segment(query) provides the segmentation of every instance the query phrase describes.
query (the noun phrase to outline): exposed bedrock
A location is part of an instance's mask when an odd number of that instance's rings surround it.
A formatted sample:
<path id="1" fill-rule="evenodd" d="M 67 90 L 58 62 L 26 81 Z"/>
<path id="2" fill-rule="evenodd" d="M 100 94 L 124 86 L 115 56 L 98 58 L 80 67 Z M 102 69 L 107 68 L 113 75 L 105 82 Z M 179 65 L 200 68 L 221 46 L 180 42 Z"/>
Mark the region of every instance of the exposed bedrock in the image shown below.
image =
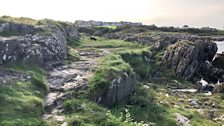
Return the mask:
<path id="1" fill-rule="evenodd" d="M 66 39 L 70 38 L 72 39 L 76 39 L 78 38 L 78 34 L 76 30 L 72 24 L 68 24 L 65 26 L 61 27 L 55 26 L 50 24 L 46 26 L 45 30 L 47 29 L 50 31 L 44 31 L 44 29 L 36 28 L 32 26 L 23 24 L 19 24 L 14 26 L 14 23 L 3 23 L 1 24 L 0 25 L 0 33 L 2 32 L 6 33 L 11 32 L 21 33 L 22 34 L 17 34 L 17 36 L 5 37 L 1 37 L 0 35 L 0 64 L 17 61 L 24 61 L 28 63 L 39 65 L 43 65 L 47 62 L 52 61 L 59 61 L 67 58 L 67 43 Z M 36 32 L 38 31 L 43 31 L 41 32 Z"/>
<path id="2" fill-rule="evenodd" d="M 193 41 L 195 42 L 189 41 L 180 41 L 173 45 L 169 46 L 162 59 L 162 61 L 161 65 L 167 68 L 173 69 L 175 72 L 177 77 L 180 77 L 185 79 L 186 80 L 196 81 L 197 79 L 205 77 L 205 79 L 207 79 L 207 81 L 211 81 L 213 82 L 217 80 L 215 79 L 207 78 L 208 76 L 209 75 L 205 75 L 211 67 L 208 67 L 208 65 L 204 65 L 211 62 L 216 54 L 217 50 L 217 45 L 214 43 L 210 41 L 204 40 L 205 41 L 199 40 L 201 41 Z M 212 71 L 208 73 L 213 77 L 220 76 L 216 74 L 221 74 L 216 71 Z M 216 69 L 215 66 L 214 69 Z M 214 73 L 214 72 L 216 72 L 218 73 Z"/>

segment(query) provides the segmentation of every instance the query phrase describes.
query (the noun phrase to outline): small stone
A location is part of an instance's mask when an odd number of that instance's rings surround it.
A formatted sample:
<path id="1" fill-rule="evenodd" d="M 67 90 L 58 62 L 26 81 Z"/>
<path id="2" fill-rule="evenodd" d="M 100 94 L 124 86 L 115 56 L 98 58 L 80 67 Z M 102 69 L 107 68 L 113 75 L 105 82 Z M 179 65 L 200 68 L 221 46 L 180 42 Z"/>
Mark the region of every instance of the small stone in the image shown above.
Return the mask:
<path id="1" fill-rule="evenodd" d="M 151 88 L 147 85 L 143 85 L 143 88 L 147 89 Z"/>
<path id="2" fill-rule="evenodd" d="M 61 122 L 65 120 L 65 116 L 63 116 L 55 115 L 54 118 L 56 121 L 60 121 Z"/>
<path id="3" fill-rule="evenodd" d="M 5 61 L 7 57 L 6 56 L 5 54 L 3 57 L 4 62 Z"/>
<path id="4" fill-rule="evenodd" d="M 165 94 L 166 97 L 169 97 L 169 94 Z"/>
<path id="5" fill-rule="evenodd" d="M 211 96 L 212 94 L 213 93 L 209 91 L 209 92 L 204 93 L 205 96 Z"/>
<path id="6" fill-rule="evenodd" d="M 188 118 L 178 113 L 176 113 L 175 112 L 177 125 L 187 126 L 191 126 L 190 121 Z"/>
<path id="7" fill-rule="evenodd" d="M 60 126 L 67 126 L 68 124 L 69 123 L 65 122 Z"/>
<path id="8" fill-rule="evenodd" d="M 201 109 L 197 109 L 197 112 L 201 115 L 205 114 L 203 113 L 205 112 Z"/>

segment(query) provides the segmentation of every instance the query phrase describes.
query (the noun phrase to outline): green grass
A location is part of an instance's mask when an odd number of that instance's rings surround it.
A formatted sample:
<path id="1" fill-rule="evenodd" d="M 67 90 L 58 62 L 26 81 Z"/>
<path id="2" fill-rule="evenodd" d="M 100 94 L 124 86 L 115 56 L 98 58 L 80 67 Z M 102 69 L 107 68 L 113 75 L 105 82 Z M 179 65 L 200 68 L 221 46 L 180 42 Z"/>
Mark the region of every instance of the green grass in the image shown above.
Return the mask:
<path id="1" fill-rule="evenodd" d="M 12 82 L 8 84 L 4 85 L 0 85 L 0 100 L 1 98 L 0 107 L 0 125 L 3 126 L 42 126 L 47 124 L 42 120 L 42 116 L 44 112 L 44 102 L 43 100 L 48 90 L 46 82 L 46 77 L 45 79 L 46 74 L 43 70 L 34 66 L 29 65 L 21 63 L 17 63 L 19 64 L 9 64 L 5 66 L 9 69 L 19 72 L 22 72 L 27 74 L 31 76 L 31 80 L 30 81 L 22 82 L 20 81 L 16 82 Z"/>
<path id="2" fill-rule="evenodd" d="M 161 106 L 155 102 L 155 98 L 156 92 L 154 89 L 146 89 L 141 86 L 143 85 L 138 85 L 136 88 L 135 95 L 134 95 L 129 98 L 124 102 L 119 104 L 119 105 L 112 109 L 112 113 L 117 114 L 118 114 L 126 109 L 128 109 L 131 115 L 133 115 L 132 118 L 137 121 L 143 121 L 146 123 L 154 123 L 159 126 L 175 126 L 175 120 L 168 116 L 168 112 L 167 112 L 165 107 L 163 106 Z"/>
<path id="3" fill-rule="evenodd" d="M 22 24 L 32 25 L 36 25 L 38 21 L 30 18 L 22 17 L 19 18 L 7 16 L 4 16 L 0 17 L 0 22 L 12 22 Z"/>
<path id="4" fill-rule="evenodd" d="M 76 50 L 74 48 L 68 47 L 67 60 L 71 62 L 74 62 L 80 60 L 80 57 Z"/>
<path id="5" fill-rule="evenodd" d="M 119 48 L 125 48 L 129 49 L 134 48 L 140 48 L 141 46 L 140 44 L 132 42 L 129 42 L 121 40 L 109 39 L 99 37 L 95 37 L 97 38 L 97 41 L 91 41 L 90 38 L 84 35 L 82 35 L 82 38 L 81 36 L 79 42 L 80 42 L 79 46 L 76 46 L 76 48 L 114 48 L 112 49 Z"/>
<path id="6" fill-rule="evenodd" d="M 165 71 L 160 69 L 160 64 L 162 57 L 164 53 L 163 51 L 156 51 L 152 49 L 148 48 L 139 48 L 141 49 L 136 49 L 132 50 L 122 51 L 118 52 L 119 55 L 121 55 L 122 59 L 126 62 L 130 64 L 130 65 L 139 76 L 141 80 L 148 80 L 150 74 L 159 71 L 157 72 L 161 72 L 165 74 L 167 73 Z M 148 57 L 149 61 L 150 60 L 149 62 L 144 60 L 145 54 L 151 54 L 151 57 Z"/>
<path id="7" fill-rule="evenodd" d="M 89 100 L 85 91 L 80 91 L 76 92 L 72 92 L 75 97 L 74 97 L 71 99 L 64 101 L 63 106 L 64 110 L 65 109 L 64 113 L 69 117 L 67 121 L 69 122 L 69 126 L 143 126 L 143 123 L 134 123 L 129 112 L 121 113 L 115 116 L 112 112 L 108 109 Z"/>
<path id="8" fill-rule="evenodd" d="M 206 97 L 206 101 L 220 105 L 219 111 L 216 111 L 214 114 L 218 117 L 220 117 L 223 113 L 223 101 L 220 100 L 220 94 L 217 94 L 211 97 L 207 97 L 200 94 L 196 94 L 196 97 L 195 96 L 195 94 L 186 93 L 184 94 L 178 94 L 180 95 L 184 95 L 187 97 L 184 99 L 180 99 L 177 94 L 175 94 L 171 92 L 166 88 L 160 85 L 161 84 L 155 84 L 148 87 L 150 88 L 144 88 L 142 84 L 140 84 L 136 87 L 135 94 L 136 95 L 133 95 L 126 100 L 116 106 L 116 107 L 112 108 L 111 112 L 115 115 L 119 115 L 120 112 L 122 112 L 127 109 L 129 110 L 130 114 L 135 121 L 143 121 L 146 123 L 154 123 L 158 126 L 175 126 L 177 125 L 175 119 L 176 119 L 175 114 L 176 113 L 180 113 L 180 114 L 185 116 L 190 119 L 190 124 L 192 124 L 192 126 L 219 126 L 221 125 L 221 121 L 215 121 L 208 116 L 208 112 L 212 109 L 208 108 L 202 108 L 204 112 L 204 114 L 199 114 L 199 113 L 196 108 L 192 108 L 188 100 L 189 99 L 193 97 L 199 100 L 199 102 L 204 98 Z M 176 103 L 180 103 L 180 105 L 174 106 L 174 104 L 178 104 Z M 184 101 L 185 102 L 180 102 L 180 100 Z M 166 94 L 170 94 L 167 97 Z M 217 101 L 214 100 L 216 99 Z"/>
<path id="9" fill-rule="evenodd" d="M 114 29 L 112 30 L 117 29 L 117 26 L 114 26 L 113 25 L 109 26 L 96 26 L 100 28 L 102 27 L 105 28 Z"/>
<path id="10" fill-rule="evenodd" d="M 100 66 L 99 67 L 96 71 L 93 76 L 90 80 L 89 83 L 91 95 L 94 97 L 95 96 L 97 96 L 103 93 L 109 88 L 109 85 L 112 80 L 116 78 L 121 77 L 121 75 L 125 72 L 130 75 L 133 72 L 132 69 L 129 64 L 125 63 L 119 55 L 115 55 L 111 54 L 113 55 L 109 55 L 99 61 L 100 62 Z"/>
<path id="11" fill-rule="evenodd" d="M 63 31 L 63 28 L 67 26 L 67 22 L 58 21 L 47 19 L 39 20 L 35 20 L 30 18 L 20 17 L 19 18 L 15 17 L 6 16 L 2 16 L 1 18 L 0 16 L 0 23 L 14 23 L 18 24 L 29 25 L 34 27 L 34 29 L 37 28 L 41 28 L 37 30 L 38 33 L 44 35 L 51 35 L 52 31 L 51 32 L 51 28 L 49 28 L 49 26 L 53 26 L 57 27 L 61 30 Z M 4 32 L 6 31 L 2 32 L 0 34 L 2 36 L 8 37 L 11 36 L 17 36 L 22 35 L 22 33 L 16 32 Z"/>
<path id="12" fill-rule="evenodd" d="M 148 63 L 146 63 L 143 59 L 143 57 L 142 52 L 146 49 L 139 49 L 141 50 L 128 51 L 120 52 L 120 54 L 122 58 L 125 62 L 129 63 L 131 67 L 132 67 L 135 72 L 135 73 L 139 75 L 141 79 L 147 79 L 148 75 L 149 74 L 151 65 Z"/>

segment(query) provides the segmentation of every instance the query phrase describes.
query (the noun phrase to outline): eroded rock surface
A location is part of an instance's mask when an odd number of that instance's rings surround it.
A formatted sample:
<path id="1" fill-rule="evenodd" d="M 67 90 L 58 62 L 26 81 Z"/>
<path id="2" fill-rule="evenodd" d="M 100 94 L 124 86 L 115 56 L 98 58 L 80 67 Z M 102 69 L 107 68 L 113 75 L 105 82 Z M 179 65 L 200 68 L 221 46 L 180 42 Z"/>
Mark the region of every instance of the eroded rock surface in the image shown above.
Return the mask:
<path id="1" fill-rule="evenodd" d="M 0 32 L 7 33 L 18 33 L 17 36 L 5 37 L 0 37 L 0 64 L 3 64 L 9 62 L 20 61 L 24 61 L 28 63 L 39 65 L 43 65 L 48 62 L 51 61 L 59 61 L 67 58 L 67 43 L 66 39 L 70 38 L 74 39 L 78 39 L 78 34 L 76 30 L 73 25 L 68 23 L 65 27 L 60 27 L 53 25 L 49 23 L 48 25 L 44 26 L 46 28 L 37 28 L 31 25 L 20 24 L 10 23 L 0 23 Z M 48 29 L 48 34 L 43 30 L 45 30 Z"/>
<path id="2" fill-rule="evenodd" d="M 181 77 L 187 80 L 194 80 L 200 73 L 200 69 L 201 65 L 207 61 L 210 62 L 212 61 L 216 53 L 217 49 L 217 45 L 214 43 L 210 41 L 194 41 L 196 42 L 188 41 L 180 41 L 173 45 L 168 48 L 163 57 L 161 65 L 167 68 L 170 68 L 174 70 L 176 74 L 177 77 Z"/>
<path id="3" fill-rule="evenodd" d="M 53 118 L 60 122 L 63 122 L 64 126 L 66 124 L 65 119 L 65 117 L 61 114 L 64 110 L 62 109 L 62 105 L 63 101 L 69 98 L 73 97 L 70 93 L 69 91 L 72 91 L 86 89 L 88 84 L 88 80 L 92 75 L 92 71 L 94 71 L 98 65 L 97 60 L 99 58 L 109 53 L 103 49 L 102 50 L 92 53 L 91 54 L 89 50 L 80 50 L 76 51 L 80 54 L 80 61 L 74 62 L 70 64 L 64 65 L 60 65 L 56 67 L 49 67 L 49 74 L 48 79 L 50 91 L 49 92 L 45 99 L 45 106 L 46 112 L 44 116 L 45 119 Z"/>
<path id="4" fill-rule="evenodd" d="M 99 96 L 98 102 L 108 107 L 112 107 L 115 103 L 117 103 L 125 98 L 133 92 L 135 88 L 135 84 L 136 80 L 135 76 L 132 72 L 129 76 L 127 73 L 124 73 L 122 76 L 122 77 L 114 79 L 113 80 L 110 84 L 110 85 L 107 91 L 100 97 Z"/>

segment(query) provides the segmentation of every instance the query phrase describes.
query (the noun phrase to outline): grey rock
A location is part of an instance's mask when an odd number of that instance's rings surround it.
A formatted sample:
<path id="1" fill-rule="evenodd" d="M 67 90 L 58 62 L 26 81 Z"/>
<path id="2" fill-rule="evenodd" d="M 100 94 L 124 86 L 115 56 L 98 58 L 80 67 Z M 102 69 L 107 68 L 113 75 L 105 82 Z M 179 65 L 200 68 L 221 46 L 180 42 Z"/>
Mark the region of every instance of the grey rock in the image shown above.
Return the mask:
<path id="1" fill-rule="evenodd" d="M 37 32 L 41 29 L 35 27 L 31 25 L 22 24 L 10 23 L 4 23 L 0 24 L 0 32 L 8 32 L 17 33 L 23 36 L 5 37 L 1 37 L 0 35 L 0 64 L 4 64 L 10 62 L 19 61 L 17 60 L 21 61 L 42 66 L 48 62 L 55 61 L 60 61 L 64 59 L 67 59 L 67 43 L 66 39 L 69 37 L 73 39 L 78 39 L 78 34 L 76 30 L 73 25 L 69 24 L 62 28 L 51 24 L 45 26 L 45 27 L 51 31 L 48 35 Z"/>
<path id="2" fill-rule="evenodd" d="M 143 50 L 142 57 L 144 61 L 144 62 L 149 63 L 151 61 L 152 57 L 152 52 L 150 51 L 144 51 Z"/>
<path id="3" fill-rule="evenodd" d="M 191 126 L 190 121 L 187 117 L 182 115 L 178 113 L 176 113 L 175 112 L 177 125 L 184 126 Z"/>
<path id="4" fill-rule="evenodd" d="M 100 97 L 99 95 L 98 102 L 100 103 L 107 107 L 111 107 L 115 104 L 122 100 L 132 93 L 134 91 L 135 83 L 135 78 L 134 74 L 127 75 L 129 74 L 124 73 L 122 77 L 123 78 L 117 78 L 112 80 L 109 87 L 104 93 L 103 95 L 102 93 Z"/>
<path id="5" fill-rule="evenodd" d="M 222 54 L 216 54 L 216 55 L 213 62 L 212 63 L 216 68 L 223 69 L 224 71 L 224 64 L 223 66 L 224 62 L 224 53 Z"/>
<path id="6" fill-rule="evenodd" d="M 73 39 L 77 39 L 78 37 L 78 33 L 75 27 L 71 24 L 70 25 L 65 28 L 65 29 L 67 36 Z"/>
<path id="7" fill-rule="evenodd" d="M 213 66 L 212 62 L 206 61 L 204 62 L 202 62 L 200 68 L 200 73 L 207 82 L 212 83 L 217 83 L 219 79 L 220 80 L 222 80 L 219 82 L 223 82 L 222 79 L 221 79 L 224 74 L 224 70 L 218 68 L 214 66 Z"/>
<path id="8" fill-rule="evenodd" d="M 169 45 L 170 45 L 170 43 L 166 41 L 157 41 L 156 43 L 155 41 L 154 47 L 156 50 L 160 50 L 163 49 Z"/>
<path id="9" fill-rule="evenodd" d="M 199 72 L 201 64 L 206 61 L 212 61 L 214 56 L 215 56 L 217 50 L 217 46 L 215 43 L 208 41 L 194 41 L 196 42 L 188 41 L 180 41 L 173 45 L 168 48 L 164 55 L 162 59 L 161 66 L 166 68 L 170 68 L 174 70 L 177 77 L 180 77 L 185 79 L 186 80 L 193 80 L 195 76 L 197 76 L 200 71 Z"/>
<path id="10" fill-rule="evenodd" d="M 0 33 L 3 32 L 10 32 L 10 23 L 4 23 L 0 24 Z"/>
<path id="11" fill-rule="evenodd" d="M 11 22 L 7 22 L 5 23 L 0 23 L 0 33 L 10 33 L 22 35 L 29 34 L 33 34 L 41 29 L 35 28 L 33 27 L 35 26 L 30 25 L 17 23 Z"/>
<path id="12" fill-rule="evenodd" d="M 3 84 L 3 85 L 5 84 L 9 84 L 13 82 L 21 81 L 25 82 L 23 81 L 27 81 L 31 80 L 31 77 L 25 74 L 13 71 L 5 70 L 0 70 L 0 85 Z"/>

